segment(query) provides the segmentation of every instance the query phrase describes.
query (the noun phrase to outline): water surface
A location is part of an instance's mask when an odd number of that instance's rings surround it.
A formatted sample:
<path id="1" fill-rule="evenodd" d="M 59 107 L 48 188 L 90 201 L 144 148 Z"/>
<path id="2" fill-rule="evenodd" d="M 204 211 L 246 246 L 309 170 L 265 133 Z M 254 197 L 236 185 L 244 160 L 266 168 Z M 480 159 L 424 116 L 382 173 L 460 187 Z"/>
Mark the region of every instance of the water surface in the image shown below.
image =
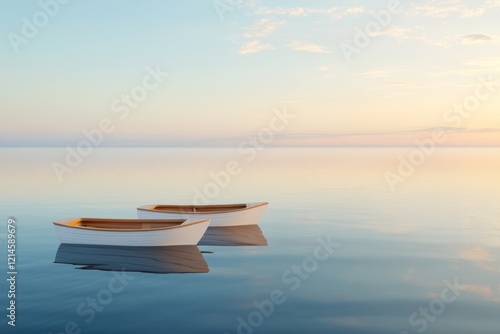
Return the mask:
<path id="1" fill-rule="evenodd" d="M 86 333 L 232 333 L 259 333 L 465 333 L 498 333 L 500 307 L 500 149 L 439 149 L 391 192 L 383 173 L 397 171 L 400 155 L 407 156 L 413 149 L 268 149 L 260 152 L 252 162 L 232 149 L 170 149 L 108 148 L 96 149 L 59 182 L 51 166 L 52 161 L 64 162 L 64 148 L 27 149 L 1 149 L 1 208 L 5 227 L 8 216 L 16 217 L 18 243 L 17 320 L 15 329 L 8 326 L 6 316 L 2 315 L 2 333 L 60 333 L 69 328 Z M 164 253 L 145 251 L 128 263 L 130 271 L 124 272 L 115 268 L 126 262 L 129 250 L 77 250 L 59 247 L 51 222 L 62 217 L 112 217 L 135 218 L 138 205 L 161 203 L 191 203 L 200 194 L 214 203 L 268 201 L 270 205 L 260 224 L 261 246 L 242 245 L 235 242 L 218 245 L 213 235 L 197 247 Z M 221 173 L 230 161 L 237 161 L 240 172 L 226 180 Z M 152 272 L 141 272 L 150 262 L 157 255 L 160 261 Z M 0 291 L 2 305 L 6 305 L 7 281 L 2 280 Z M 3 255 L 6 249 L 6 228 L 2 228 L 0 238 Z M 191 259 L 191 273 L 185 273 L 182 257 Z M 454 292 L 449 286 L 459 283 L 460 288 Z M 7 272 L 6 261 L 2 261 L 1 270 Z M 215 187 L 214 177 L 222 186 Z"/>

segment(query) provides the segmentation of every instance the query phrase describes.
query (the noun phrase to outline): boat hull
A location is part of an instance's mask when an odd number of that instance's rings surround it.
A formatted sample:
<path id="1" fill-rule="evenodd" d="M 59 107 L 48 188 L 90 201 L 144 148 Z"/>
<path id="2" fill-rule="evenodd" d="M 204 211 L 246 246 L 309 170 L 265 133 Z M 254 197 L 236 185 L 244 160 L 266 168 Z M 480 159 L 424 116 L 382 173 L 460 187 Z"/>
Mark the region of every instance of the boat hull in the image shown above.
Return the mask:
<path id="1" fill-rule="evenodd" d="M 238 226 L 249 225 L 257 225 L 262 217 L 268 205 L 266 202 L 266 204 L 258 205 L 241 210 L 235 211 L 218 213 L 204 212 L 198 212 L 194 213 L 188 212 L 170 212 L 150 210 L 138 208 L 137 213 L 139 219 L 197 219 L 201 218 L 206 219 L 210 219 L 210 227 Z"/>
<path id="2" fill-rule="evenodd" d="M 131 246 L 171 246 L 196 245 L 201 239 L 209 225 L 209 220 L 200 223 L 192 224 L 186 224 L 178 228 L 154 230 L 136 231 L 108 231 L 104 230 L 75 228 L 68 226 L 58 225 L 54 225 L 57 237 L 61 243 L 89 245 Z"/>

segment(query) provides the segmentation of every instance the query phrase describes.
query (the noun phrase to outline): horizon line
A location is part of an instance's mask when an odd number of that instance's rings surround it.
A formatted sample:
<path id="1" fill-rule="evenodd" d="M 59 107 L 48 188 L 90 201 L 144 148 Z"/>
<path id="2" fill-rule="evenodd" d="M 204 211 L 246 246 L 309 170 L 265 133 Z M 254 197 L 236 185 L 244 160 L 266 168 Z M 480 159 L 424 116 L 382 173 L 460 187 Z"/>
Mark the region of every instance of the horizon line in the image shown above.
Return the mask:
<path id="1" fill-rule="evenodd" d="M 403 148 L 418 147 L 418 145 L 304 145 L 300 146 L 288 145 L 271 145 L 267 146 L 259 146 L 265 149 L 272 148 Z M 212 145 L 205 146 L 193 145 L 187 145 L 183 146 L 177 145 L 133 145 L 101 145 L 99 146 L 93 146 L 92 149 L 107 148 L 238 148 L 238 146 Z M 0 148 L 64 148 L 68 147 L 72 148 L 76 148 L 76 145 L 38 145 L 40 146 L 32 145 L 4 145 L 0 144 Z M 436 145 L 435 148 L 500 148 L 500 144 L 495 144 L 493 145 Z"/>

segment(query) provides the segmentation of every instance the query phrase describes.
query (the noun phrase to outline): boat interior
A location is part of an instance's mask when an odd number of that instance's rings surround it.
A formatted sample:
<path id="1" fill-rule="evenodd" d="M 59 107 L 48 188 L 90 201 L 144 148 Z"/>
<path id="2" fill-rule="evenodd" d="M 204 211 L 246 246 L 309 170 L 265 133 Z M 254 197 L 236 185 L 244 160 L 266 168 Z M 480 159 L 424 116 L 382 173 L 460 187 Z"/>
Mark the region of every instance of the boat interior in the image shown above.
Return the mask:
<path id="1" fill-rule="evenodd" d="M 69 226 L 90 228 L 101 229 L 124 230 L 150 230 L 159 229 L 178 226 L 185 222 L 185 219 L 173 220 L 155 220 L 147 219 L 149 220 L 133 219 L 109 219 L 87 218 L 82 218 L 66 224 Z"/>
<path id="2" fill-rule="evenodd" d="M 158 205 L 154 206 L 154 210 L 173 212 L 189 213 L 196 212 L 210 213 L 211 212 L 227 211 L 238 210 L 247 208 L 247 204 L 229 204 L 227 205 Z"/>

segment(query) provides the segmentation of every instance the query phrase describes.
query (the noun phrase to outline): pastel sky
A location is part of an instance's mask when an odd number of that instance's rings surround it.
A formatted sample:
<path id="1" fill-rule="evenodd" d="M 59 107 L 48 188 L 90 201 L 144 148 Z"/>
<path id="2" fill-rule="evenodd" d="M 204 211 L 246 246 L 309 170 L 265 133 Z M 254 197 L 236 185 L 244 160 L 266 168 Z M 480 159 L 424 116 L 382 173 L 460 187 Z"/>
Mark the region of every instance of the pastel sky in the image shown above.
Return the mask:
<path id="1" fill-rule="evenodd" d="M 401 9 L 392 13 L 387 22 L 377 23 L 373 14 L 391 9 L 390 1 L 263 1 L 250 0 L 164 1 L 70 0 L 14 1 L 1 0 L 0 5 L 0 146 L 73 146 L 85 138 L 81 131 L 97 128 L 103 119 L 109 119 L 114 129 L 103 135 L 103 145 L 120 146 L 234 146 L 270 125 L 276 109 L 296 116 L 283 130 L 276 133 L 272 145 L 293 146 L 389 146 L 412 145 L 416 139 L 432 138 L 435 129 L 442 129 L 449 135 L 442 145 L 500 146 L 500 0 L 473 1 L 451 0 L 401 1 Z M 144 91 L 144 80 L 153 87 L 126 118 L 115 109 L 124 106 L 123 95 Z M 146 76 L 158 69 L 169 75 L 156 82 Z M 359 37 L 359 32 L 368 30 L 367 36 Z"/>

